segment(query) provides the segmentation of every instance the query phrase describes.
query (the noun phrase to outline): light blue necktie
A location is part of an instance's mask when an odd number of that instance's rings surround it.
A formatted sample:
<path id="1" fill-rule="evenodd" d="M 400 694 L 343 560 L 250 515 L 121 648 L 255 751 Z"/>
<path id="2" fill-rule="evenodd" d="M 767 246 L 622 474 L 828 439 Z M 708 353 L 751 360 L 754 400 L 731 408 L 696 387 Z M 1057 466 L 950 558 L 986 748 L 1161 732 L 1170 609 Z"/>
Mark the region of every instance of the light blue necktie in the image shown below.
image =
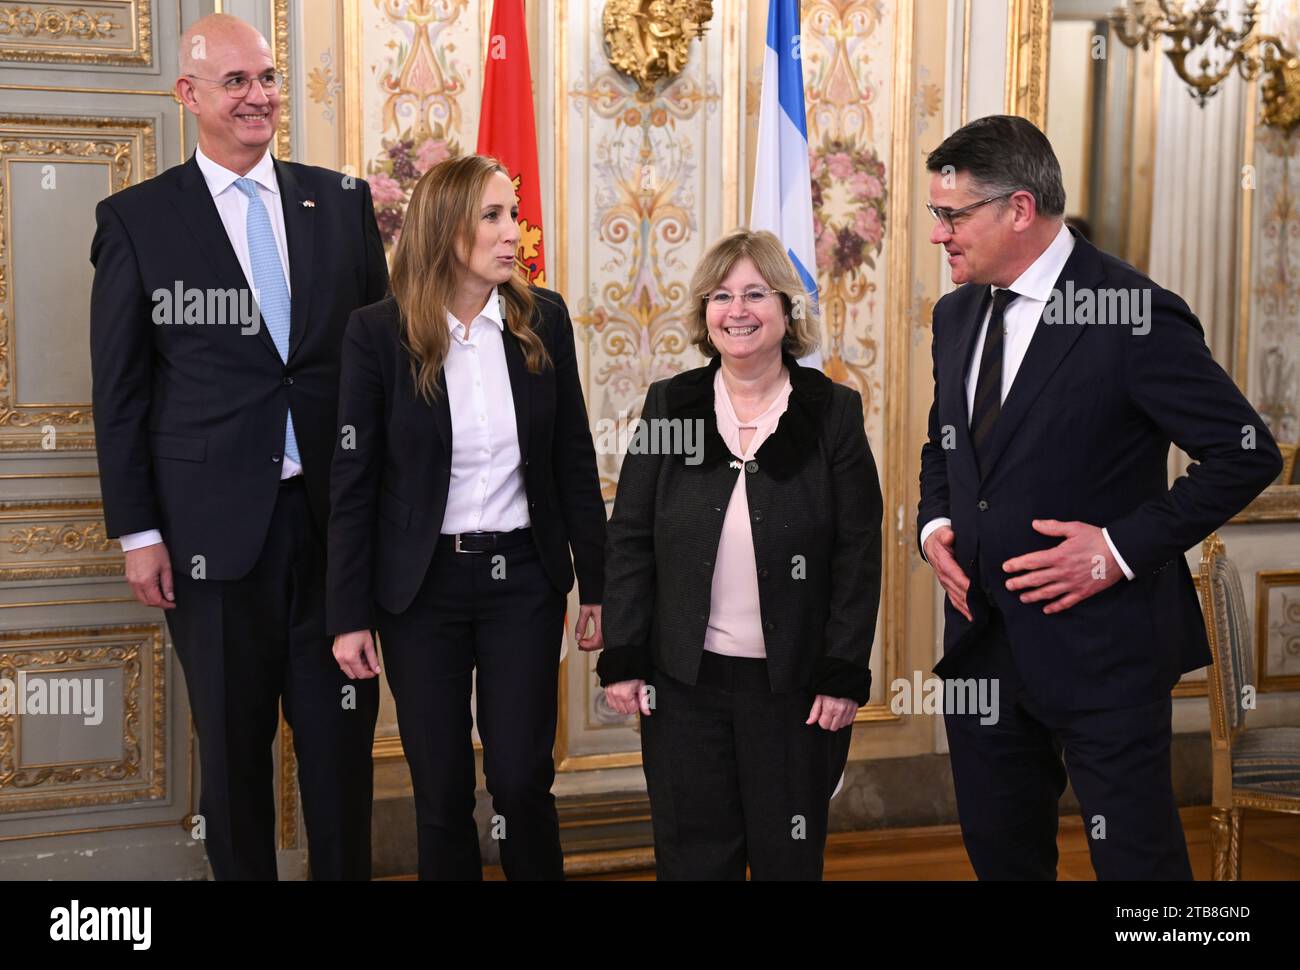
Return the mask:
<path id="1" fill-rule="evenodd" d="M 282 360 L 287 362 L 291 316 L 291 301 L 269 215 L 258 193 L 256 183 L 247 177 L 235 180 L 235 185 L 248 199 L 246 222 L 246 236 L 260 313 Z M 290 412 L 286 418 L 284 455 L 297 463 L 301 462 Z"/>

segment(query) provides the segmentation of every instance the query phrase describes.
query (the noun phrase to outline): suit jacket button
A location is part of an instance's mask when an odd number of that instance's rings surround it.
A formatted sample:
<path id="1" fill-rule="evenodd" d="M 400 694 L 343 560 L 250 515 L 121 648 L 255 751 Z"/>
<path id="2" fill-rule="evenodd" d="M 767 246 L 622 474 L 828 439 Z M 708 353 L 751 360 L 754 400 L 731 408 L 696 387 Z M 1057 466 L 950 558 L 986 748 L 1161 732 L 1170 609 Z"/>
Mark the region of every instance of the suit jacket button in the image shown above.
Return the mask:
<path id="1" fill-rule="evenodd" d="M 763 629 L 767 632 L 772 632 L 775 628 L 775 623 L 768 621 L 763 623 Z"/>
<path id="2" fill-rule="evenodd" d="M 294 382 L 294 378 L 291 376 L 285 376 L 282 381 L 284 386 L 291 386 Z"/>
<path id="3" fill-rule="evenodd" d="M 757 511 L 753 513 L 753 521 L 757 523 L 763 521 L 763 515 L 761 511 Z"/>
<path id="4" fill-rule="evenodd" d="M 989 503 L 985 500 L 980 500 L 977 505 L 977 508 L 981 511 L 987 511 L 989 508 Z"/>
<path id="5" fill-rule="evenodd" d="M 758 571 L 758 577 L 761 579 L 767 579 L 769 575 L 768 569 L 764 568 L 760 568 Z"/>
<path id="6" fill-rule="evenodd" d="M 271 457 L 272 462 L 277 463 L 281 461 L 281 456 L 277 454 L 272 456 Z"/>
<path id="7" fill-rule="evenodd" d="M 751 460 L 746 463 L 745 468 L 746 472 L 753 474 L 757 472 L 758 468 L 758 462 Z"/>

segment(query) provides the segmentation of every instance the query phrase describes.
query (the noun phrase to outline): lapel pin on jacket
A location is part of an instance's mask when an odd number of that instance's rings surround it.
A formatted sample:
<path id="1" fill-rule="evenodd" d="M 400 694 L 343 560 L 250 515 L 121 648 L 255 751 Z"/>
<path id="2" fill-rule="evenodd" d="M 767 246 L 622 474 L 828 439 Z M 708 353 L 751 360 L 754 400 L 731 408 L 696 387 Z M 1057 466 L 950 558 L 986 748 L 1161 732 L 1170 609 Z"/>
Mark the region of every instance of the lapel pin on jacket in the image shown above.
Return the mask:
<path id="1" fill-rule="evenodd" d="M 302 200 L 301 205 L 306 208 L 314 208 L 316 204 L 314 200 Z"/>
<path id="2" fill-rule="evenodd" d="M 729 463 L 729 467 L 734 470 L 741 470 L 743 466 L 741 460 L 734 460 Z"/>

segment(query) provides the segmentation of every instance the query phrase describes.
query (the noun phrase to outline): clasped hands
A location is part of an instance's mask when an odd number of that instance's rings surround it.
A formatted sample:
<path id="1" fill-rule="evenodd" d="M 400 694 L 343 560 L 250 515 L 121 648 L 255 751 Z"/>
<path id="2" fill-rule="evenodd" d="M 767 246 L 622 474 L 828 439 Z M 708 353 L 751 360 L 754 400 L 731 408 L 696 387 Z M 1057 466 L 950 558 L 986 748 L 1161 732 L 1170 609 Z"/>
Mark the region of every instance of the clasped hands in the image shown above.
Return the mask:
<path id="1" fill-rule="evenodd" d="M 1022 603 L 1044 602 L 1044 614 L 1059 613 L 1114 585 L 1123 575 L 1100 528 L 1083 522 L 1035 519 L 1031 524 L 1037 533 L 1063 539 L 1055 547 L 1010 558 L 1001 565 L 1005 573 L 1014 574 L 1005 583 L 1009 591 L 1022 591 L 1019 597 Z M 970 583 L 951 551 L 955 537 L 951 526 L 938 527 L 927 539 L 924 548 L 925 555 L 954 608 L 969 620 L 973 618 L 966 599 Z"/>

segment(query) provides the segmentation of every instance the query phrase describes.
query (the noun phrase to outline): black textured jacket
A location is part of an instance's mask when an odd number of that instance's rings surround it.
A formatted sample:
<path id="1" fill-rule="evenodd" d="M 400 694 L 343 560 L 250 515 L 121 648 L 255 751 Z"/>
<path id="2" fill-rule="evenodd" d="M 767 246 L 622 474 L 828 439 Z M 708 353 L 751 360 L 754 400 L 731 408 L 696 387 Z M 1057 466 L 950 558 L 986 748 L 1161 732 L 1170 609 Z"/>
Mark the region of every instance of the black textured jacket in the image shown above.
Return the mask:
<path id="1" fill-rule="evenodd" d="M 702 421 L 704 459 L 693 465 L 689 455 L 628 454 L 623 462 L 614 510 L 607 529 L 605 593 L 602 622 L 605 646 L 597 666 L 602 685 L 651 675 L 654 668 L 691 685 L 696 682 L 710 610 L 712 574 L 726 510 L 739 474 L 751 475 L 746 487 L 758 574 L 764 642 L 773 691 L 803 690 L 866 702 L 872 684 L 869 663 L 880 595 L 882 498 L 875 463 L 864 431 L 861 395 L 786 357 L 792 388 L 787 409 L 752 461 L 741 469 L 717 430 L 713 388 L 719 360 L 651 385 L 641 417 Z"/>

